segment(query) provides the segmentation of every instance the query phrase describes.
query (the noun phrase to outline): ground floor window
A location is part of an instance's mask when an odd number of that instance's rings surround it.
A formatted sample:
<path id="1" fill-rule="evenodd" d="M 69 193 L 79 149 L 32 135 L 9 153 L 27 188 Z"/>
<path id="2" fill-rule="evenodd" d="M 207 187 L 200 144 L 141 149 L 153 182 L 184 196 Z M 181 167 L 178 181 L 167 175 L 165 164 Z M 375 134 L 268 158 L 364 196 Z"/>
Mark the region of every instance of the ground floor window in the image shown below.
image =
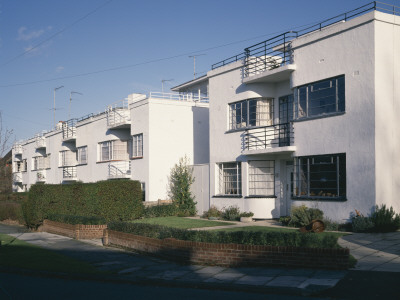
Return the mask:
<path id="1" fill-rule="evenodd" d="M 218 191 L 220 195 L 241 195 L 242 191 L 241 186 L 242 186 L 241 171 L 241 162 L 231 162 L 229 163 L 222 163 L 218 164 L 219 174 L 219 191 Z"/>
<path id="2" fill-rule="evenodd" d="M 249 161 L 248 164 L 249 170 L 248 168 L 249 180 L 249 196 L 275 196 L 275 180 L 274 173 L 275 165 L 273 160 L 264 160 L 262 161 Z"/>
<path id="3" fill-rule="evenodd" d="M 295 169 L 293 189 L 293 193 L 294 197 L 309 198 L 346 198 L 346 156 L 343 152 L 342 154 L 335 154 L 299 157 L 295 158 Z"/>

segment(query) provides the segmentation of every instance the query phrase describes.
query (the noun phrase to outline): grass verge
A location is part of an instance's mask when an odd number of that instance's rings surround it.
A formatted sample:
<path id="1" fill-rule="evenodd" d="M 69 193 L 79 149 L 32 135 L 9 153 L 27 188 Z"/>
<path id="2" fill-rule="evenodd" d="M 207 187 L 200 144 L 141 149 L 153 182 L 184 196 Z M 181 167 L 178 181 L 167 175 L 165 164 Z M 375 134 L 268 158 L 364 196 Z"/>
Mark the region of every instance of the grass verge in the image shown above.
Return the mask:
<path id="1" fill-rule="evenodd" d="M 82 273 L 89 274 L 100 273 L 95 268 L 89 264 L 39 247 L 17 239 L 11 236 L 3 234 L 0 234 L 1 245 L 0 250 L 0 266 L 3 267 L 20 268 L 41 271 L 75 273 Z"/>
<path id="2" fill-rule="evenodd" d="M 173 217 L 166 217 L 150 218 L 135 220 L 131 222 L 135 223 L 139 223 L 157 225 L 165 226 L 175 228 L 186 229 L 197 228 L 210 227 L 219 226 L 234 225 L 235 223 L 215 221 L 193 219 L 171 216 Z"/>

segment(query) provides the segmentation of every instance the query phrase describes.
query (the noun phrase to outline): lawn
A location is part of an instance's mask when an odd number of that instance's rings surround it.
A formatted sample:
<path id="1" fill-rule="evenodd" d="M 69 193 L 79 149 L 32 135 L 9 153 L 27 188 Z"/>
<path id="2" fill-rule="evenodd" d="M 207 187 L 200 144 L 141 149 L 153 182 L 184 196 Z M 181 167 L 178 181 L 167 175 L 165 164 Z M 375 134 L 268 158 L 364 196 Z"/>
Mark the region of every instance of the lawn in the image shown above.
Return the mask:
<path id="1" fill-rule="evenodd" d="M 229 225 L 233 225 L 236 223 L 205 220 L 193 219 L 178 217 L 159 217 L 155 218 L 139 219 L 131 222 L 138 223 L 153 224 L 183 229 L 200 228 L 205 227 L 224 226 Z"/>
<path id="2" fill-rule="evenodd" d="M 1 245 L 0 250 L 0 267 L 6 267 L 21 268 L 25 269 L 46 271 L 74 273 L 100 273 L 95 268 L 87 263 L 70 258 L 46 249 L 41 248 L 35 245 L 29 244 L 25 242 L 8 235 L 0 234 Z"/>

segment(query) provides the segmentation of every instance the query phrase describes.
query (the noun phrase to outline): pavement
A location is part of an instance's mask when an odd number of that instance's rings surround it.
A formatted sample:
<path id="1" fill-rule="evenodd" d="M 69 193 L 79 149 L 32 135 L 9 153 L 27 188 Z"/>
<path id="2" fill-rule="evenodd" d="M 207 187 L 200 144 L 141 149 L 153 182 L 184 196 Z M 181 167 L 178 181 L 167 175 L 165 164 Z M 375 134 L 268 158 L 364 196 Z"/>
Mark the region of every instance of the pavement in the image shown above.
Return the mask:
<path id="1" fill-rule="evenodd" d="M 305 295 L 309 295 L 333 288 L 343 278 L 348 275 L 348 271 L 308 269 L 270 268 L 227 268 L 215 266 L 189 265 L 183 265 L 160 259 L 114 248 L 104 247 L 100 240 L 76 240 L 63 236 L 42 232 L 28 232 L 22 227 L 4 225 L 0 224 L 0 233 L 5 233 L 27 242 L 89 263 L 99 270 L 109 271 L 113 273 L 112 279 L 127 282 L 135 282 L 163 284 L 176 286 L 214 288 L 218 289 L 271 291 Z M 400 232 L 381 234 L 355 234 L 344 236 L 339 242 L 341 246 L 348 247 L 351 253 L 358 261 L 355 270 L 366 270 L 400 272 Z"/>

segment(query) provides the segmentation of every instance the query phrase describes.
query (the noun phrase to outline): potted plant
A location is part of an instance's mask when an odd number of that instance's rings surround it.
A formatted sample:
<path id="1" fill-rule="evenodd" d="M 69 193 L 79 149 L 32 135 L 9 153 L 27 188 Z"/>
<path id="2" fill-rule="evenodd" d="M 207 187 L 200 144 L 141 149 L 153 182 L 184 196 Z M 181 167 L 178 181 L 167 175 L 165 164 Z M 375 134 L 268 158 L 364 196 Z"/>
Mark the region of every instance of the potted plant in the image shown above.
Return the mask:
<path id="1" fill-rule="evenodd" d="M 243 222 L 252 222 L 253 220 L 254 213 L 250 212 L 244 212 L 240 214 L 240 221 Z"/>

